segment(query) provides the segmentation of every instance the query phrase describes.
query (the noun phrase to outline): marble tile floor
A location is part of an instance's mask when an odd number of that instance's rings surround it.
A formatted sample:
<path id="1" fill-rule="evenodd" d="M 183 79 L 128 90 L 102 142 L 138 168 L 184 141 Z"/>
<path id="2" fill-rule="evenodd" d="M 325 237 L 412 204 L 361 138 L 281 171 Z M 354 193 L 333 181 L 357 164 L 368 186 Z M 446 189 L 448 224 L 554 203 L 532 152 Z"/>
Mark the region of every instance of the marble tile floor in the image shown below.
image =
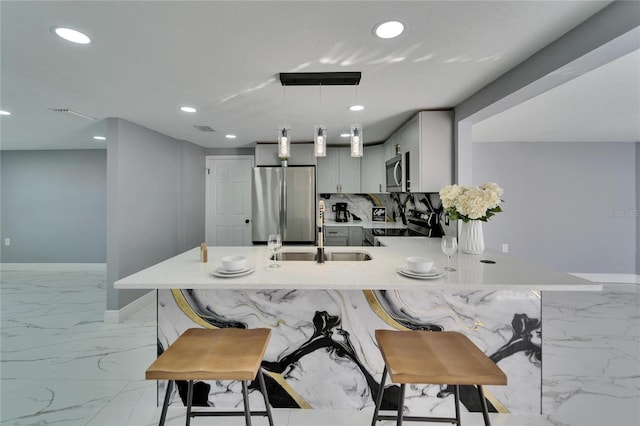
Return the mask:
<path id="1" fill-rule="evenodd" d="M 155 306 L 149 306 L 121 324 L 106 324 L 102 321 L 105 304 L 105 273 L 89 272 L 48 272 L 2 271 L 0 290 L 1 335 L 0 346 L 0 424 L 8 426 L 37 425 L 75 425 L 144 426 L 157 424 L 161 410 L 155 404 L 155 382 L 144 381 L 144 371 L 155 357 Z M 543 293 L 543 414 L 535 416 L 492 415 L 492 425 L 501 426 L 640 426 L 640 286 L 633 284 L 606 284 L 603 293 Z M 373 407 L 359 411 L 295 410 L 274 409 L 274 424 L 281 426 L 346 426 L 369 425 Z M 217 425 L 232 426 L 244 424 L 242 418 L 197 418 L 192 420 L 192 426 Z M 167 421 L 167 426 L 184 425 L 184 408 L 171 407 Z M 463 413 L 463 425 L 468 426 L 483 425 L 481 415 Z M 267 425 L 266 418 L 254 418 L 253 425 Z M 393 422 L 378 422 L 379 426 L 390 426 Z"/>

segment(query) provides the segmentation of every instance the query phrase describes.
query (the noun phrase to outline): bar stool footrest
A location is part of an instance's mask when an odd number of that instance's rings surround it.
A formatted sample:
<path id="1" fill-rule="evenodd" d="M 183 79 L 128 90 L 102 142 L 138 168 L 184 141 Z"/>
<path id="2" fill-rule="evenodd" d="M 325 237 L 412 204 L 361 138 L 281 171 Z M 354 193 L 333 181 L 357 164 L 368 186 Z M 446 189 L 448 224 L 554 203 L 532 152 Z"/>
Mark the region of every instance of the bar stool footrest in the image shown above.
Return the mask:
<path id="1" fill-rule="evenodd" d="M 451 423 L 456 424 L 460 424 L 456 418 L 438 417 L 433 417 L 411 416 L 403 416 L 402 419 L 404 421 L 411 421 L 430 422 Z M 388 420 L 397 420 L 398 417 L 395 415 L 378 415 L 375 420 L 377 421 Z"/>
<path id="2" fill-rule="evenodd" d="M 226 417 L 227 416 L 245 416 L 244 411 L 192 411 L 190 414 L 191 417 L 206 416 L 211 417 L 222 416 Z M 259 416 L 268 417 L 268 411 L 250 411 L 250 416 Z"/>

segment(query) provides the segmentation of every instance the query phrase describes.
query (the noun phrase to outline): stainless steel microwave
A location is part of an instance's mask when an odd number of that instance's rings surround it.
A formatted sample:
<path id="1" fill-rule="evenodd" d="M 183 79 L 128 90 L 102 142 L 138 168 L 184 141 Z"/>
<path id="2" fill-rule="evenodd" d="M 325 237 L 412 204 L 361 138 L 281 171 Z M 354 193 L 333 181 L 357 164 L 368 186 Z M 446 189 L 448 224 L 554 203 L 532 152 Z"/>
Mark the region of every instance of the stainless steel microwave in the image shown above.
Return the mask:
<path id="1" fill-rule="evenodd" d="M 386 162 L 386 192 L 410 192 L 409 169 L 409 153 L 405 152 L 397 155 Z"/>

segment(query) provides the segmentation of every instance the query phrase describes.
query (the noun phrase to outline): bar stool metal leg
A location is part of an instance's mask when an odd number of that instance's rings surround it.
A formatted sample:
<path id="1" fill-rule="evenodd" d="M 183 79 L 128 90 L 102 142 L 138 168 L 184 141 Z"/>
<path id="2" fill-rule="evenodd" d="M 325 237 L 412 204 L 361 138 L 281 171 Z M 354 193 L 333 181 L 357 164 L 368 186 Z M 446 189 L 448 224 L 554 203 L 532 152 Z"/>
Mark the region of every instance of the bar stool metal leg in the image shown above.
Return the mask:
<path id="1" fill-rule="evenodd" d="M 167 410 L 170 397 L 173 386 L 173 382 L 172 380 L 168 380 L 167 387 L 165 394 L 162 410 L 160 419 L 159 424 L 159 426 L 164 426 L 164 425 L 166 418 Z"/>
<path id="2" fill-rule="evenodd" d="M 269 426 L 274 426 L 271 412 L 270 405 L 266 388 L 263 373 L 259 368 L 258 373 L 259 384 L 263 397 L 266 411 L 269 423 Z"/>
<path id="3" fill-rule="evenodd" d="M 186 422 L 186 426 L 190 426 L 191 412 L 192 407 L 193 387 L 193 381 L 189 379 L 188 383 L 187 396 L 187 403 Z"/>
<path id="4" fill-rule="evenodd" d="M 487 406 L 483 391 L 483 389 L 481 385 L 477 385 L 478 392 L 480 399 L 485 426 L 490 426 L 490 419 L 489 419 Z"/>
<path id="5" fill-rule="evenodd" d="M 460 399 L 459 394 L 459 385 L 454 385 L 454 393 L 455 407 L 456 425 L 461 426 L 460 410 L 459 403 Z"/>
<path id="6" fill-rule="evenodd" d="M 402 383 L 400 387 L 400 394 L 398 400 L 397 421 L 397 426 L 402 426 L 403 418 L 403 411 L 405 392 L 405 387 L 406 387 L 404 383 Z"/>
<path id="7" fill-rule="evenodd" d="M 242 380 L 242 390 L 244 406 L 244 411 L 246 426 L 251 426 L 251 417 L 249 403 L 248 393 L 247 382 L 246 380 Z"/>
<path id="8" fill-rule="evenodd" d="M 387 368 L 385 364 L 385 366 L 382 375 L 381 382 L 379 386 L 378 395 L 376 401 L 376 403 L 372 422 L 371 426 L 375 426 L 377 421 L 378 416 L 382 401 L 383 397 L 384 390 L 384 386 L 387 373 Z"/>

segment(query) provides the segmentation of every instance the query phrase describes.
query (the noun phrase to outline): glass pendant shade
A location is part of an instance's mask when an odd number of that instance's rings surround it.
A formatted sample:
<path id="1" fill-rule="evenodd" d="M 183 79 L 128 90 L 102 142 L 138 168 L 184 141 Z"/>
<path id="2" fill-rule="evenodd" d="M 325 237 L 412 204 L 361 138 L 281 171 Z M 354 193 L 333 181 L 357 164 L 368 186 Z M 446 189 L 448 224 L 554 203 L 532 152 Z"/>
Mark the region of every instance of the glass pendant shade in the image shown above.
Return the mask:
<path id="1" fill-rule="evenodd" d="M 326 155 L 327 130 L 324 126 L 320 125 L 316 125 L 314 128 L 314 155 L 317 157 L 325 157 Z"/>
<path id="2" fill-rule="evenodd" d="M 278 155 L 280 159 L 288 159 L 290 155 L 290 142 L 289 129 L 283 126 L 279 127 L 278 138 Z"/>
<path id="3" fill-rule="evenodd" d="M 362 126 L 359 124 L 352 124 L 351 127 L 351 157 L 363 157 L 363 143 Z"/>

